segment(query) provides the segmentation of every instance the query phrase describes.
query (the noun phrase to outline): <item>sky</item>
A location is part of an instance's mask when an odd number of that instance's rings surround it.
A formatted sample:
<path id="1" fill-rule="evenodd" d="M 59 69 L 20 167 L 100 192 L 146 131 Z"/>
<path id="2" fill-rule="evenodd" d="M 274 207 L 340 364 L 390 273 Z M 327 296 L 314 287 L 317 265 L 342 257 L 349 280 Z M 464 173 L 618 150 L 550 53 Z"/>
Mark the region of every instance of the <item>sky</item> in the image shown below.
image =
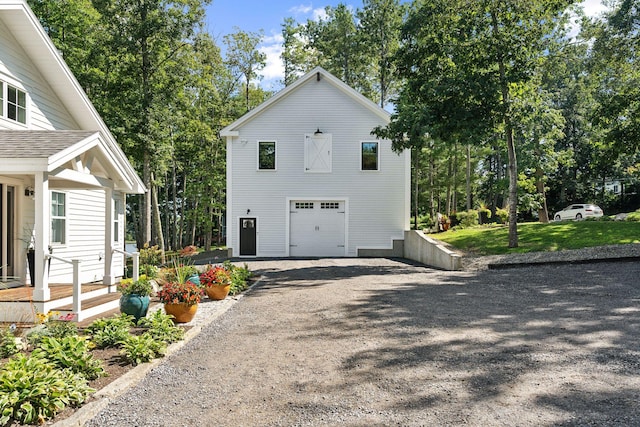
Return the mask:
<path id="1" fill-rule="evenodd" d="M 267 90 L 277 90 L 282 88 L 280 82 L 283 78 L 283 68 L 280 58 L 282 41 L 281 26 L 285 18 L 292 17 L 298 22 L 303 23 L 310 19 L 317 19 L 323 15 L 326 6 L 334 7 L 343 2 L 354 9 L 362 7 L 362 0 L 336 0 L 312 1 L 290 0 L 213 0 L 206 10 L 208 32 L 216 38 L 221 47 L 223 35 L 235 32 L 234 27 L 247 31 L 256 32 L 263 30 L 264 38 L 260 48 L 267 56 L 267 65 L 262 71 L 263 79 L 260 85 Z M 594 16 L 602 13 L 605 9 L 600 0 L 585 0 L 583 4 L 587 15 Z"/>

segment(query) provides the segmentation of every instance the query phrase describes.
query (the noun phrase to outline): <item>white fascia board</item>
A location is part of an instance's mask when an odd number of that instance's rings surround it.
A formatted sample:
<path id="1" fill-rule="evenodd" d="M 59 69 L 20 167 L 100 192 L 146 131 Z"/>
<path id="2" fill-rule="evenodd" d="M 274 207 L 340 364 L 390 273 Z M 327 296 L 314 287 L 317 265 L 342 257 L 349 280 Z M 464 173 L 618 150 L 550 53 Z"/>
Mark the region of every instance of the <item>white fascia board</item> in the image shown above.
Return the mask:
<path id="1" fill-rule="evenodd" d="M 44 172 L 48 170 L 48 159 L 44 158 L 0 158 L 0 163 L 2 166 L 2 173 L 21 174 L 33 174 L 37 172 Z"/>

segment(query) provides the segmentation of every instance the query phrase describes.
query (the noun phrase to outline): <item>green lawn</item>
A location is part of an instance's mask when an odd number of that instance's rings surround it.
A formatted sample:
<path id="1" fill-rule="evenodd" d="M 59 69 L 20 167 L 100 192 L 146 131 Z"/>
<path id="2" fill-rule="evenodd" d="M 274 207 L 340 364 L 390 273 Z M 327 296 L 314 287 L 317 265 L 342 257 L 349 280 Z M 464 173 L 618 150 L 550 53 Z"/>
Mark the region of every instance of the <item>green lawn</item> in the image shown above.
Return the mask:
<path id="1" fill-rule="evenodd" d="M 443 233 L 432 234 L 429 236 L 445 242 L 463 251 L 480 255 L 486 255 L 543 251 L 554 251 L 614 244 L 640 243 L 640 222 L 606 221 L 563 221 L 546 224 L 536 223 L 526 223 L 518 224 L 519 248 L 508 249 L 508 226 L 497 226 L 450 230 Z"/>

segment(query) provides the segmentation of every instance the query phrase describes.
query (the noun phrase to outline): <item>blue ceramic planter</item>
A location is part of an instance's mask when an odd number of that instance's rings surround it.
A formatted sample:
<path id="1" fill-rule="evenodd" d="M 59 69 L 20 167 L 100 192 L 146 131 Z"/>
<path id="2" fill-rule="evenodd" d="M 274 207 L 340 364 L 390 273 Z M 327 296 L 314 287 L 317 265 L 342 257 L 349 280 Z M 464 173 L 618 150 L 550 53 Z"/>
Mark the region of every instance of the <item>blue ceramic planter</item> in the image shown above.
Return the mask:
<path id="1" fill-rule="evenodd" d="M 128 295 L 122 295 L 119 302 L 121 312 L 130 315 L 134 316 L 136 322 L 141 318 L 146 316 L 149 306 L 150 300 L 150 296 L 142 296 L 135 294 Z"/>

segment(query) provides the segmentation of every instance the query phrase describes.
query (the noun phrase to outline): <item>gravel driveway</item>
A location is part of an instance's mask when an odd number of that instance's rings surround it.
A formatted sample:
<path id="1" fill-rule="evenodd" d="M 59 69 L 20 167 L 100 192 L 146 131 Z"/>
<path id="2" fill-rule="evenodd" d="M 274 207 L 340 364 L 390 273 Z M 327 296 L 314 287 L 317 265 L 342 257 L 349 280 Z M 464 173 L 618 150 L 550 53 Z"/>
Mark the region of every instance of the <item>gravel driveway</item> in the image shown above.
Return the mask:
<path id="1" fill-rule="evenodd" d="M 225 313 L 90 421 L 88 426 L 428 426 L 432 425 L 527 426 L 640 425 L 640 262 L 537 266 L 491 271 L 444 272 L 387 259 L 328 259 L 301 261 L 251 261 L 248 266 L 265 278 Z"/>

